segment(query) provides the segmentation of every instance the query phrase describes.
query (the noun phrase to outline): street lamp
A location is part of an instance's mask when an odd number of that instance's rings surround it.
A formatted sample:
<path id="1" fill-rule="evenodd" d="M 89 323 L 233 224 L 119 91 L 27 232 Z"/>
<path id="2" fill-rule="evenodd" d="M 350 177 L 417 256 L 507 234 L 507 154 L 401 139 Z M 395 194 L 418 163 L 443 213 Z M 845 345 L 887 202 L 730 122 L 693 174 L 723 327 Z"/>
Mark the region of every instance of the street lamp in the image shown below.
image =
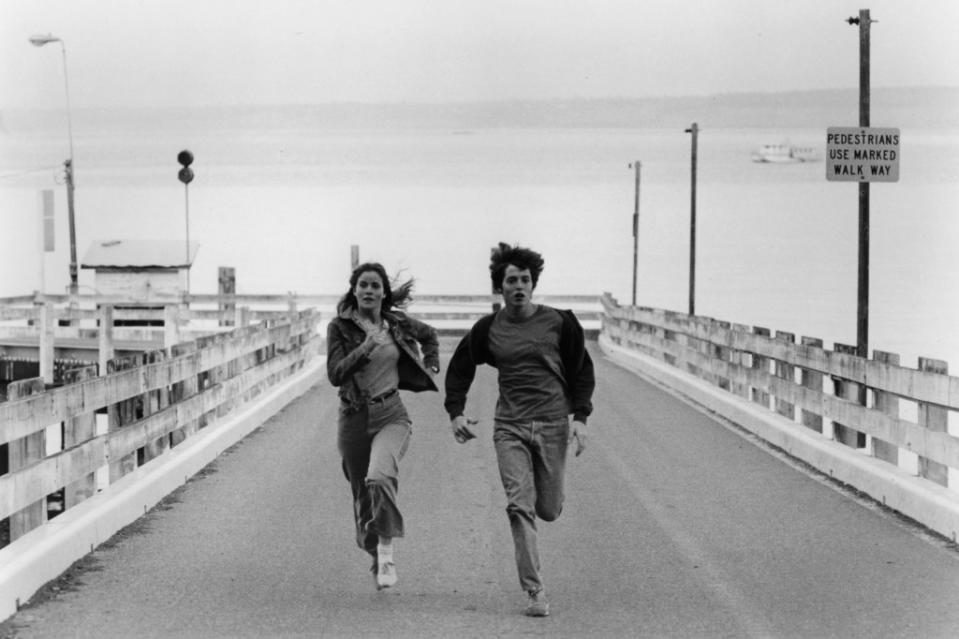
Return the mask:
<path id="1" fill-rule="evenodd" d="M 57 41 L 61 46 L 64 74 L 64 82 L 66 99 L 69 145 L 69 158 L 64 162 L 68 204 L 68 214 L 70 241 L 70 290 L 71 302 L 75 302 L 78 294 L 78 270 L 76 244 L 76 232 L 75 228 L 73 163 L 74 151 L 72 129 L 71 110 L 65 47 L 64 42 L 59 38 L 48 34 L 31 36 L 28 41 L 35 46 L 40 47 Z"/>

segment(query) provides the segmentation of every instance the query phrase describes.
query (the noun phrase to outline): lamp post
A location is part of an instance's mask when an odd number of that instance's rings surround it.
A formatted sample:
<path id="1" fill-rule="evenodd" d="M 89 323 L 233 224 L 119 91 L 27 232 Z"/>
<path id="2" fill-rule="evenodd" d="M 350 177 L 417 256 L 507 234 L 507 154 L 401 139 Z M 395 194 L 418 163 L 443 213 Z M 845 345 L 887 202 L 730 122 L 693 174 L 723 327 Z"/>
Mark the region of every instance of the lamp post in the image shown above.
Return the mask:
<path id="1" fill-rule="evenodd" d="M 48 34 L 31 36 L 28 41 L 35 46 L 40 47 L 50 43 L 56 42 L 60 44 L 62 53 L 66 102 L 69 145 L 69 158 L 64 162 L 65 172 L 65 181 L 67 189 L 68 215 L 70 242 L 70 291 L 71 303 L 75 303 L 78 295 L 78 272 L 74 201 L 74 182 L 73 177 L 74 165 L 73 161 L 74 153 L 71 110 L 65 44 L 60 38 Z"/>

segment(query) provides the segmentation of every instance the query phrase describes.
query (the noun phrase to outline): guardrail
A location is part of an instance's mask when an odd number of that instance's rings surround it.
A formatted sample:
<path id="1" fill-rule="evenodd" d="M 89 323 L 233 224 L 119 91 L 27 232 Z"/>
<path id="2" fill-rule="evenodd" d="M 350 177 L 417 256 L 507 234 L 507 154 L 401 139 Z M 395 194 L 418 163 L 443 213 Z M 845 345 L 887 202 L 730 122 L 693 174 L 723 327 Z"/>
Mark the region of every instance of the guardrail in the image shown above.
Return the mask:
<path id="1" fill-rule="evenodd" d="M 248 402 L 298 370 L 319 354 L 322 340 L 318 333 L 320 314 L 312 308 L 283 317 L 125 357 L 107 360 L 103 376 L 97 376 L 98 364 L 66 371 L 62 386 L 49 388 L 42 377 L 10 382 L 7 389 L 9 401 L 0 403 L 0 445 L 9 450 L 9 466 L 0 477 L 0 520 L 7 529 L 8 543 L 44 525 L 50 518 L 90 497 L 100 487 L 114 483 L 149 461 L 163 455 L 204 428 Z M 59 441 L 55 451 L 49 451 L 48 435 Z"/>
<path id="2" fill-rule="evenodd" d="M 100 308 L 113 307 L 113 321 L 125 324 L 164 324 L 163 308 L 177 308 L 176 322 L 185 330 L 190 326 L 207 333 L 264 320 L 281 318 L 298 309 L 313 308 L 323 313 L 326 320 L 332 317 L 341 295 L 321 295 L 288 293 L 283 295 L 258 294 L 226 295 L 185 295 L 181 297 L 159 298 L 148 304 L 114 296 L 82 295 L 74 299 L 64 295 L 41 295 L 0 298 L 0 337 L 15 335 L 17 330 L 29 332 L 27 326 L 39 323 L 43 306 L 55 307 L 59 322 L 73 328 L 61 327 L 57 329 L 61 336 L 95 336 L 97 332 L 79 327 L 100 321 Z M 411 315 L 434 325 L 443 336 L 461 334 L 503 299 L 498 295 L 417 295 L 406 311 Z M 598 335 L 602 310 L 598 295 L 537 295 L 536 301 L 559 308 L 574 310 L 590 337 Z M 139 333 L 127 326 L 117 330 L 118 339 L 163 341 L 162 334 L 145 328 Z"/>
<path id="3" fill-rule="evenodd" d="M 829 351 L 820 339 L 803 337 L 796 343 L 795 335 L 652 308 L 622 307 L 607 293 L 603 298 L 602 340 L 665 364 L 784 419 L 797 434 L 810 433 L 836 447 L 854 451 L 896 474 L 916 477 L 942 506 L 959 511 L 959 452 L 959 438 L 949 432 L 950 415 L 954 421 L 959 410 L 959 378 L 948 375 L 946 361 L 920 357 L 917 370 L 899 366 L 899 355 L 875 350 L 871 360 L 856 356 L 854 347 L 838 343 Z M 940 527 L 907 504 L 889 504 L 888 499 L 850 481 L 855 487 L 956 541 L 957 529 L 954 522 Z"/>

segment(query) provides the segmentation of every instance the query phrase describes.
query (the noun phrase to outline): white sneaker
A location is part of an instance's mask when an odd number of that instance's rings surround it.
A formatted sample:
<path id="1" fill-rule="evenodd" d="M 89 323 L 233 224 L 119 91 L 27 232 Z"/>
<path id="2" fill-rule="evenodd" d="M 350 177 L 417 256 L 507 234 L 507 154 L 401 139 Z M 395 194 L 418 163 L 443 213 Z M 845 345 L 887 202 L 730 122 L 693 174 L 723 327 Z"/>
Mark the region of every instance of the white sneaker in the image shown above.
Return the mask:
<path id="1" fill-rule="evenodd" d="M 397 582 L 397 576 L 395 566 L 392 559 L 381 559 L 378 563 L 378 568 L 376 576 L 377 589 L 384 589 L 394 586 Z"/>
<path id="2" fill-rule="evenodd" d="M 535 617 L 544 617 L 549 616 L 550 612 L 549 604 L 546 598 L 545 592 L 542 590 L 528 592 L 528 601 L 524 613 L 526 616 Z"/>

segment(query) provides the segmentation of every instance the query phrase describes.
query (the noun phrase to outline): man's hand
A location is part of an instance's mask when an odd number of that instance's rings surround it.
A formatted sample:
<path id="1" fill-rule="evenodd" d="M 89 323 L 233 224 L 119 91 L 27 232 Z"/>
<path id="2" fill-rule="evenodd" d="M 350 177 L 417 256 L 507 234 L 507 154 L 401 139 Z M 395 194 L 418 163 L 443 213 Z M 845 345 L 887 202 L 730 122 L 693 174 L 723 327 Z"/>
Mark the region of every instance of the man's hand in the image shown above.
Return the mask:
<path id="1" fill-rule="evenodd" d="M 573 420 L 569 443 L 571 443 L 575 438 L 576 444 L 575 456 L 578 456 L 585 450 L 588 432 L 588 428 L 586 423 Z"/>
<path id="2" fill-rule="evenodd" d="M 455 438 L 458 443 L 465 443 L 469 440 L 477 436 L 470 430 L 468 426 L 477 424 L 478 420 L 467 419 L 464 415 L 460 415 L 451 419 L 451 429 Z"/>

